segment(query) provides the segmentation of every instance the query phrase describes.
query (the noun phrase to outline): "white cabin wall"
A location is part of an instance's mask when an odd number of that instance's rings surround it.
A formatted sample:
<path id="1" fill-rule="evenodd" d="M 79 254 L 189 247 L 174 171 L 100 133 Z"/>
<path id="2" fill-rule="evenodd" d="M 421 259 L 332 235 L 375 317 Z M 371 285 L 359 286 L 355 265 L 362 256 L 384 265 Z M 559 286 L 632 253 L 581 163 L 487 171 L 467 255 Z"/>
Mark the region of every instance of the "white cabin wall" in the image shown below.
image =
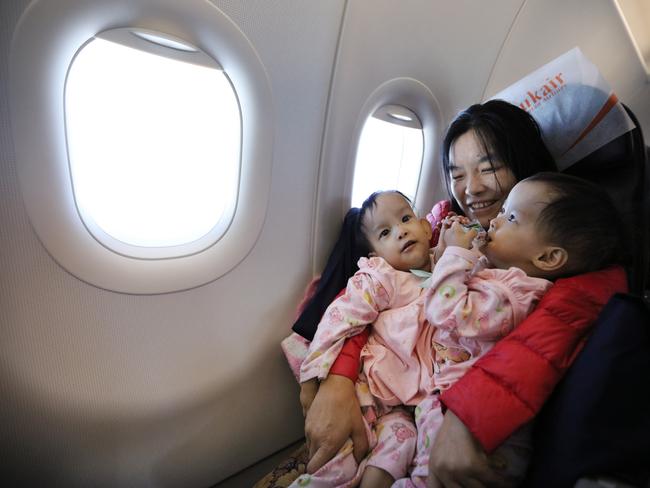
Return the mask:
<path id="1" fill-rule="evenodd" d="M 527 0 L 516 19 L 509 34 L 486 87 L 484 98 L 488 98 L 527 74 L 576 46 L 597 66 L 620 100 L 633 110 L 641 125 L 647 142 L 650 135 L 650 82 L 617 10 L 613 0 Z"/>
<path id="2" fill-rule="evenodd" d="M 0 409 L 0 440 L 1 478 L 19 478 L 24 485 L 51 483 L 67 486 L 209 486 L 302 437 L 302 427 L 297 388 L 279 350 L 279 341 L 287 335 L 295 306 L 310 275 L 313 204 L 326 103 L 343 10 L 344 1 L 306 2 L 298 0 L 213 2 L 236 22 L 255 48 L 268 74 L 273 94 L 274 145 L 271 190 L 265 224 L 254 249 L 234 270 L 210 284 L 184 292 L 152 296 L 125 295 L 98 289 L 68 274 L 48 255 L 31 228 L 20 195 L 10 128 L 9 95 L 6 86 L 10 40 L 19 17 L 29 4 L 26 0 L 5 0 L 0 3 L 0 163 L 2 198 L 0 209 L 0 335 L 0 385 L 4 397 Z"/>
<path id="3" fill-rule="evenodd" d="M 342 34 L 340 51 L 334 77 L 323 151 L 315 229 L 314 273 L 323 268 L 331 244 L 327 236 L 333 235 L 349 203 L 346 187 L 349 183 L 360 123 L 359 112 L 371 93 L 383 83 L 397 77 L 410 77 L 422 82 L 430 89 L 439 104 L 443 123 L 437 129 L 441 137 L 446 127 L 459 111 L 474 103 L 484 100 L 551 60 L 577 45 L 598 66 L 621 100 L 635 112 L 647 138 L 650 133 L 650 84 L 612 0 L 513 0 L 500 2 L 407 0 L 396 4 L 388 0 L 357 0 L 349 3 Z M 434 179 L 419 211 L 425 211 L 434 202 L 447 196 L 442 181 Z M 440 161 L 437 150 L 435 160 L 424 163 L 439 166 Z"/>
<path id="4" fill-rule="evenodd" d="M 498 91 L 576 44 L 599 66 L 620 97 L 641 119 L 647 138 L 650 133 L 650 90 L 611 0 L 501 0 L 493 3 L 480 0 L 332 0 L 307 2 L 303 0 L 213 0 L 214 5 L 230 16 L 252 43 L 266 69 L 273 94 L 274 145 L 271 190 L 264 229 L 251 253 L 232 271 L 212 283 L 184 292 L 152 296 L 125 295 L 98 289 L 68 274 L 47 254 L 30 225 L 18 188 L 7 87 L 10 38 L 29 0 L 0 1 L 0 392 L 0 478 L 19 475 L 24 485 L 47 484 L 70 486 L 209 486 L 301 437 L 302 426 L 297 387 L 280 353 L 279 342 L 287 334 L 295 306 L 313 272 L 320 271 L 346 207 L 360 111 L 370 94 L 383 83 L 397 77 L 414 78 L 426 86 L 436 99 L 440 112 L 439 137 L 459 110 Z M 434 178 L 419 210 L 445 195 L 444 185 Z M 439 165 L 438 157 L 424 164 Z"/>
<path id="5" fill-rule="evenodd" d="M 437 100 L 440 110 L 440 124 L 436 129 L 439 145 L 447 125 L 459 111 L 480 99 L 502 44 L 523 0 L 508 0 L 495 2 L 428 0 L 403 0 L 398 4 L 390 0 L 353 0 L 348 5 L 334 77 L 322 157 L 315 231 L 314 273 L 321 271 L 331 246 L 330 236 L 335 234 L 349 203 L 346 187 L 350 182 L 360 124 L 359 113 L 369 96 L 382 84 L 392 79 L 403 77 L 412 78 L 424 84 Z M 433 203 L 447 196 L 444 184 L 437 170 L 439 163 L 439 147 L 435 147 L 433 160 L 423 162 L 436 167 L 429 186 L 418 199 L 420 213 L 428 211 Z"/>

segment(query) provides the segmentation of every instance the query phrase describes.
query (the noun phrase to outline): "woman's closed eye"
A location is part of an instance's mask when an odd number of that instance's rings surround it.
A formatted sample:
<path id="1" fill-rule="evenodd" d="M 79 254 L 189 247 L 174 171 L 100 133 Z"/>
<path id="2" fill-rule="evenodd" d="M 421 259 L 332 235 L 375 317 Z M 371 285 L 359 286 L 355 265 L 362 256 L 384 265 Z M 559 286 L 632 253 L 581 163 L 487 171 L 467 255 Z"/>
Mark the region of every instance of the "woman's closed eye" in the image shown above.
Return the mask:
<path id="1" fill-rule="evenodd" d="M 490 174 L 495 173 L 504 167 L 503 166 L 502 164 L 496 164 L 493 160 L 492 164 L 485 164 L 479 167 L 480 172 L 483 174 Z"/>
<path id="2" fill-rule="evenodd" d="M 481 174 L 491 174 L 496 172 L 498 168 L 491 166 L 487 167 L 485 167 L 480 169 Z"/>

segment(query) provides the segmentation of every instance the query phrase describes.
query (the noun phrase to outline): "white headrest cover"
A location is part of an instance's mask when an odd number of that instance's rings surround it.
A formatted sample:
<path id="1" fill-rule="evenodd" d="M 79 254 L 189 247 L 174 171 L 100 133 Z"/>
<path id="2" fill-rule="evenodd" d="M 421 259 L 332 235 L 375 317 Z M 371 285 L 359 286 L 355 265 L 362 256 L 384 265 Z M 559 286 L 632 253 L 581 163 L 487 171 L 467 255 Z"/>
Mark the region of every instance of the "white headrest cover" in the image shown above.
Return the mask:
<path id="1" fill-rule="evenodd" d="M 528 75 L 493 97 L 510 102 L 529 112 L 536 120 L 540 126 L 544 139 L 560 171 L 565 169 L 605 144 L 635 127 L 633 122 L 596 66 L 585 57 L 580 49 L 576 47 Z"/>

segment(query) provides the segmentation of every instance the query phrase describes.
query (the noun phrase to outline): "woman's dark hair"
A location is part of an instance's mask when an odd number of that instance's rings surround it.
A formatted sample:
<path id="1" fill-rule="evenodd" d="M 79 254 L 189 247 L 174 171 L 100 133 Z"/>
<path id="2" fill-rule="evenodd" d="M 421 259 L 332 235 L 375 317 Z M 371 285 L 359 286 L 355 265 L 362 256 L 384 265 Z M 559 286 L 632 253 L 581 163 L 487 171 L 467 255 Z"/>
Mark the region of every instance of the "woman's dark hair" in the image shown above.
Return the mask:
<path id="1" fill-rule="evenodd" d="M 451 196 L 450 163 L 450 149 L 456 139 L 469 131 L 474 130 L 490 159 L 491 165 L 493 158 L 504 163 L 513 173 L 517 181 L 542 171 L 556 171 L 555 163 L 542 138 L 538 124 L 529 113 L 518 107 L 502 100 L 491 100 L 481 104 L 475 104 L 460 113 L 450 125 L 443 141 L 442 152 L 443 171 L 448 191 Z M 454 211 L 463 213 L 457 203 L 452 197 L 452 207 Z"/>
<path id="2" fill-rule="evenodd" d="M 309 301 L 292 327 L 294 332 L 311 341 L 315 333 L 322 316 L 329 305 L 346 286 L 348 281 L 358 270 L 357 262 L 362 257 L 368 256 L 372 249 L 363 228 L 363 219 L 367 212 L 375 207 L 377 199 L 382 193 L 398 193 L 410 204 L 410 200 L 398 190 L 374 192 L 365 200 L 360 208 L 353 207 L 346 213 L 339 235 L 318 283 L 315 293 Z"/>
<path id="3" fill-rule="evenodd" d="M 546 185 L 552 200 L 539 214 L 537 224 L 551 243 L 567 250 L 569 257 L 565 274 L 570 275 L 599 270 L 613 264 L 627 264 L 629 256 L 621 216 L 610 196 L 602 187 L 581 178 L 555 172 L 541 172 L 525 179 L 526 182 L 539 182 Z"/>

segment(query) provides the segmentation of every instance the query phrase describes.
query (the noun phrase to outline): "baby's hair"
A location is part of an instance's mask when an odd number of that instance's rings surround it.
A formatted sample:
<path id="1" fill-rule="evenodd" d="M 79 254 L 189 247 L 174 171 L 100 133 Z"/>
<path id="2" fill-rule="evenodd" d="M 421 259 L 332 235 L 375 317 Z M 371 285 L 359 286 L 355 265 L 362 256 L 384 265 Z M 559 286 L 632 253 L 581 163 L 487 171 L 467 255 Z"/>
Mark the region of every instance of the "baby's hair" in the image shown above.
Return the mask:
<path id="1" fill-rule="evenodd" d="M 525 179 L 526 182 L 539 182 L 547 185 L 552 201 L 540 212 L 537 223 L 551 244 L 565 248 L 569 256 L 567 267 L 563 275 L 569 275 L 595 271 L 614 264 L 624 264 L 626 260 L 624 233 L 619 212 L 608 194 L 602 187 L 583 179 L 565 174 L 552 172 L 542 172 Z"/>
<path id="2" fill-rule="evenodd" d="M 363 228 L 363 219 L 367 212 L 375 208 L 379 195 L 386 193 L 396 193 L 400 195 L 411 205 L 411 201 L 402 193 L 396 190 L 374 192 L 367 198 L 359 208 L 353 207 L 346 213 L 339 235 L 321 276 L 313 296 L 307 303 L 300 315 L 294 324 L 292 330 L 307 339 L 312 340 L 322 316 L 329 305 L 346 286 L 348 281 L 358 270 L 357 262 L 362 257 L 367 257 L 372 250 L 369 241 Z"/>

